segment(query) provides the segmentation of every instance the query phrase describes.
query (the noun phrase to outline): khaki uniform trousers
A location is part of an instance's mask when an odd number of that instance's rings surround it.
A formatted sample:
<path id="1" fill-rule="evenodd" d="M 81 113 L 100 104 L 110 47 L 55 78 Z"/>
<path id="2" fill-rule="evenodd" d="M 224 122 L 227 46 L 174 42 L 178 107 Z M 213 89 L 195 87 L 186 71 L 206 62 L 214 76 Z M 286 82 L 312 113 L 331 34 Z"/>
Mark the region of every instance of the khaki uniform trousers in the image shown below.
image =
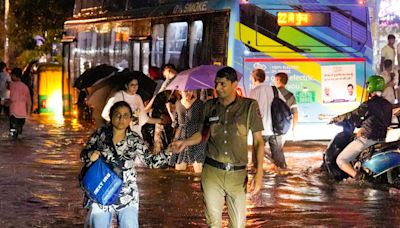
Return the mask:
<path id="1" fill-rule="evenodd" d="M 229 227 L 240 228 L 245 227 L 246 221 L 246 196 L 247 174 L 246 169 L 234 171 L 227 171 L 213 167 L 207 164 L 205 164 L 202 171 L 201 180 L 205 209 L 205 214 L 208 226 L 214 228 L 218 228 L 222 227 L 222 213 L 225 201 L 226 200 L 229 218 Z"/>

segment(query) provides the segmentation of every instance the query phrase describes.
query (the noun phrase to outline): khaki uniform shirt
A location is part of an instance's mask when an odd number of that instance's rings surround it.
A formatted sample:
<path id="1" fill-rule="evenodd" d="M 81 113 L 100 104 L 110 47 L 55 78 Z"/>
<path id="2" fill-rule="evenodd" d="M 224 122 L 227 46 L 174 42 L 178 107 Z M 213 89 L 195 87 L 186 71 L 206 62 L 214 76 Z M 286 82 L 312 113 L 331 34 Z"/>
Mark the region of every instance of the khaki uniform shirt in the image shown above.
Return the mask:
<path id="1" fill-rule="evenodd" d="M 202 128 L 211 132 L 207 143 L 206 156 L 223 163 L 231 163 L 239 165 L 246 165 L 248 160 L 247 140 L 248 130 L 249 129 L 253 132 L 263 131 L 263 127 L 261 115 L 259 110 L 258 103 L 254 100 L 249 98 L 245 98 L 237 96 L 234 102 L 233 102 L 226 107 L 218 101 L 218 98 L 207 101 L 204 110 L 202 118 Z"/>

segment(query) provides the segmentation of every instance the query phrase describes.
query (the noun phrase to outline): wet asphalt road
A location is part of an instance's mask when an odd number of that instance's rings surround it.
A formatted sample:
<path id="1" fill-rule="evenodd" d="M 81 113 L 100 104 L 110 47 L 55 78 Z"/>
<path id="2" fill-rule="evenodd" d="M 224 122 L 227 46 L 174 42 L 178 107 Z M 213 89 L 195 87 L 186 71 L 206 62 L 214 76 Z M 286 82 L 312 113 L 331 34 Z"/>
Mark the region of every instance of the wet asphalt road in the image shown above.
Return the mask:
<path id="1" fill-rule="evenodd" d="M 33 116 L 27 123 L 22 137 L 15 141 L 10 141 L 7 136 L 8 130 L 7 118 L 0 116 L 0 227 L 83 227 L 86 211 L 82 206 L 82 192 L 78 185 L 77 178 L 80 168 L 79 153 L 93 128 L 89 126 L 84 126 L 72 121 L 43 116 Z M 400 196 L 390 194 L 384 190 L 351 184 L 332 182 L 321 175 L 309 172 L 320 165 L 324 143 L 293 143 L 284 148 L 291 173 L 284 175 L 277 175 L 271 172 L 265 172 L 263 190 L 255 196 L 248 196 L 247 227 L 286 227 L 327 226 L 396 227 L 400 227 Z M 200 178 L 190 172 L 177 172 L 172 169 L 146 169 L 139 168 L 140 208 L 139 222 L 141 227 L 205 227 L 202 205 Z M 227 216 L 224 212 L 225 225 Z"/>

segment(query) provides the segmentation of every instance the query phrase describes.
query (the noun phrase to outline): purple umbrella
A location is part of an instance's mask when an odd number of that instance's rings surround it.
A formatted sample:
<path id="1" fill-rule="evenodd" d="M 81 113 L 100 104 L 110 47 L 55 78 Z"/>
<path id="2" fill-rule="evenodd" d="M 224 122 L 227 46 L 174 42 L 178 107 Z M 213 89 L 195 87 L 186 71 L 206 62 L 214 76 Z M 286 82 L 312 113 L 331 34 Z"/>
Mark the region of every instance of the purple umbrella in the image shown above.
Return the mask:
<path id="1" fill-rule="evenodd" d="M 205 89 L 209 89 L 214 88 L 215 82 L 214 82 L 217 71 L 221 69 L 226 66 L 204 65 L 203 65 L 187 70 L 180 72 L 165 89 L 170 90 L 190 90 Z M 242 75 L 237 71 L 239 80 L 241 79 Z"/>

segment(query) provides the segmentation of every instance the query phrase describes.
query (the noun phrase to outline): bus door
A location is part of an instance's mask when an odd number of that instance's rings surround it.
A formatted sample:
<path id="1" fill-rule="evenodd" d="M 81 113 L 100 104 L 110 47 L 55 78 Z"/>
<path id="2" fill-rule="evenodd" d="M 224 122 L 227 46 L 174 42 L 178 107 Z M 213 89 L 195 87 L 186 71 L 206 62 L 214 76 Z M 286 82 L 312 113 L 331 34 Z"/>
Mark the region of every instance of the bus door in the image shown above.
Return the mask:
<path id="1" fill-rule="evenodd" d="M 130 40 L 130 44 L 131 48 L 129 66 L 130 69 L 136 71 L 140 71 L 147 75 L 148 75 L 149 71 L 150 57 L 150 45 L 151 39 L 145 38 L 134 38 Z"/>
<path id="2" fill-rule="evenodd" d="M 75 37 L 70 36 L 66 37 L 63 37 L 62 44 L 63 44 L 62 49 L 62 56 L 63 60 L 62 69 L 62 93 L 63 115 L 71 115 L 73 111 L 73 106 L 74 102 L 73 101 L 74 89 L 72 88 L 75 77 L 74 74 L 75 73 L 74 69 L 73 52 L 76 46 L 76 41 Z"/>

